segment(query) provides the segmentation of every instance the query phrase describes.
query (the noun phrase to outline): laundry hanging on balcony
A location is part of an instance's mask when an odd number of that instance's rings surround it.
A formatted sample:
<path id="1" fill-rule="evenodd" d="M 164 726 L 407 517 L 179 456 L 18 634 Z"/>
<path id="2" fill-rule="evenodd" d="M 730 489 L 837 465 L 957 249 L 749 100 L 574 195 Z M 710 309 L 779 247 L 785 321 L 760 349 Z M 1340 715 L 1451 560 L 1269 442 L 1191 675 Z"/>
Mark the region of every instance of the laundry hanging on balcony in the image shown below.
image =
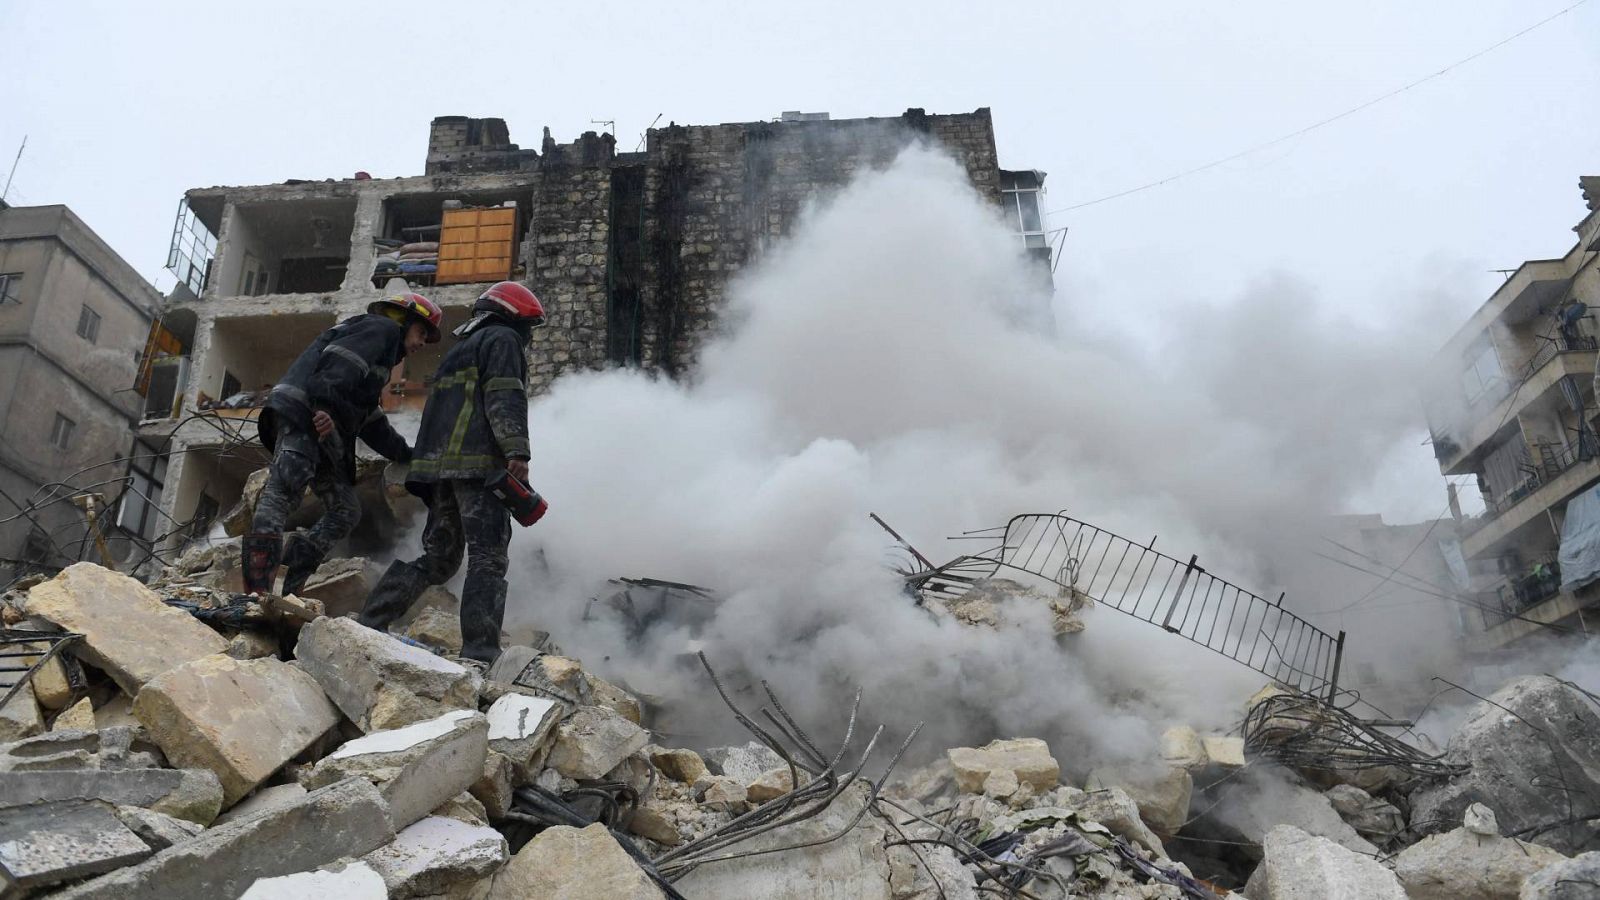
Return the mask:
<path id="1" fill-rule="evenodd" d="M 1561 587 L 1563 591 L 1573 591 L 1600 579 L 1600 485 L 1572 497 L 1567 504 L 1558 557 L 1562 580 Z"/>

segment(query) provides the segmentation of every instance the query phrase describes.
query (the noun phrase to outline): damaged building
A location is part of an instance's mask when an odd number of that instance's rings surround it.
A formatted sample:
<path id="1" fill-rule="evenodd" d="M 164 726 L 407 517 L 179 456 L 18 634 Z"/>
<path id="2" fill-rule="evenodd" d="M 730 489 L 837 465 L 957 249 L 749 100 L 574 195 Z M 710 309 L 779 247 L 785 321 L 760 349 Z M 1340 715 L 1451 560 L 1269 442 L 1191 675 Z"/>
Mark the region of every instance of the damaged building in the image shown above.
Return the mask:
<path id="1" fill-rule="evenodd" d="M 1600 571 L 1600 441 L 1600 414 L 1595 391 L 1600 333 L 1594 308 L 1600 304 L 1600 273 L 1592 266 L 1600 249 L 1600 176 L 1579 179 L 1589 213 L 1573 228 L 1579 240 L 1561 257 L 1522 262 L 1437 354 L 1427 412 L 1435 455 L 1444 476 L 1474 478 L 1485 507 L 1481 515 L 1462 517 L 1453 484 L 1450 491 L 1460 539 L 1454 567 L 1470 578 L 1473 600 L 1461 609 L 1468 650 L 1486 654 L 1533 640 L 1588 633 L 1599 627 Z"/>
<path id="2" fill-rule="evenodd" d="M 1044 172 L 1000 168 L 989 109 L 940 116 L 912 108 L 898 117 L 837 120 L 817 113 L 786 113 L 775 121 L 651 128 L 640 152 L 618 152 L 613 135 L 588 132 L 572 143 L 557 143 L 547 132 L 537 150 L 512 143 L 504 120 L 445 116 L 432 120 L 423 175 L 378 180 L 359 172 L 352 178 L 188 190 L 179 208 L 168 265 L 180 281 L 145 362 L 141 442 L 165 458 L 162 512 L 185 529 L 166 543 L 205 533 L 239 498 L 265 458 L 255 443 L 254 416 L 265 391 L 316 334 L 406 284 L 439 302 L 449 328 L 460 323 L 486 284 L 509 278 L 528 284 L 547 304 L 549 326 L 536 332 L 529 352 L 531 392 L 540 392 L 564 371 L 631 365 L 673 376 L 692 368 L 703 339 L 715 330 L 729 279 L 793 229 L 807 203 L 869 168 L 885 165 L 911 142 L 928 141 L 955 156 L 978 192 L 994 202 L 1047 283 L 1053 258 L 1043 215 Z M 390 413 L 419 413 L 430 377 L 448 345 L 438 345 L 406 359 L 393 373 L 384 400 Z"/>

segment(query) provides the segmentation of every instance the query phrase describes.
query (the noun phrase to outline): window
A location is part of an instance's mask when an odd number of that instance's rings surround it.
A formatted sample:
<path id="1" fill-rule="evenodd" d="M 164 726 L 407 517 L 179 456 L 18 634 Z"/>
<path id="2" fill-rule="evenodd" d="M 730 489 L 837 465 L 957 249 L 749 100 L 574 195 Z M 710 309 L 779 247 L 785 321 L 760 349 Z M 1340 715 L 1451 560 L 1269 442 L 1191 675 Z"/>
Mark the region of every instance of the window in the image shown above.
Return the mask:
<path id="1" fill-rule="evenodd" d="M 20 303 L 20 291 L 19 284 L 22 278 L 22 273 L 0 273 L 0 305 L 11 302 Z"/>
<path id="2" fill-rule="evenodd" d="M 268 293 L 269 279 L 268 272 L 254 254 L 247 251 L 245 255 L 240 292 L 242 296 L 256 296 Z"/>
<path id="3" fill-rule="evenodd" d="M 1001 171 L 1002 207 L 1007 223 L 1021 235 L 1026 248 L 1041 248 L 1047 246 L 1041 203 L 1044 175 L 1036 171 Z"/>
<path id="4" fill-rule="evenodd" d="M 167 457 L 155 446 L 136 442 L 129 464 L 128 482 L 116 520 L 118 527 L 145 540 L 154 540 L 160 512 L 160 506 L 167 466 Z"/>
<path id="5" fill-rule="evenodd" d="M 62 415 L 57 412 L 54 419 L 50 440 L 51 445 L 61 450 L 68 450 L 76 422 Z"/>
<path id="6" fill-rule="evenodd" d="M 239 379 L 230 372 L 225 370 L 222 384 L 221 397 L 218 399 L 226 399 L 235 395 L 242 391 L 242 384 Z"/>
<path id="7" fill-rule="evenodd" d="M 77 334 L 91 343 L 96 343 L 101 320 L 101 316 L 85 303 L 80 312 L 80 316 L 77 327 Z"/>
<path id="8" fill-rule="evenodd" d="M 1473 402 L 1504 382 L 1497 354 L 1493 345 L 1485 335 L 1468 353 L 1468 365 L 1461 377 L 1463 388 L 1468 402 Z"/>

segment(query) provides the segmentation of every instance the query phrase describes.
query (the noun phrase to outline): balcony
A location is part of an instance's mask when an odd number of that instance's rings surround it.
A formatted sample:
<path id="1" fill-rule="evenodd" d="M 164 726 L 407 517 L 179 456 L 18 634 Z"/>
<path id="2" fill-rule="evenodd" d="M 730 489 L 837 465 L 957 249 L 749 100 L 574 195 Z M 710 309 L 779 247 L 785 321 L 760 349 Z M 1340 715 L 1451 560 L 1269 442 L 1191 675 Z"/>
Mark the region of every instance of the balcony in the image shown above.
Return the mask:
<path id="1" fill-rule="evenodd" d="M 1562 450 L 1546 445 L 1540 447 L 1540 458 L 1527 466 L 1528 478 L 1515 488 L 1489 502 L 1483 515 L 1474 520 L 1462 539 L 1462 553 L 1469 559 L 1479 557 L 1551 507 L 1562 502 L 1600 478 L 1600 458 L 1596 451 L 1594 435 L 1590 435 L 1580 442 L 1580 446 Z"/>
<path id="2" fill-rule="evenodd" d="M 1513 371 L 1512 380 L 1505 381 L 1500 388 L 1486 393 L 1469 411 L 1470 422 L 1457 434 L 1433 434 L 1435 454 L 1445 475 L 1471 474 L 1478 452 L 1517 428 L 1516 415 L 1558 388 L 1563 377 L 1571 375 L 1585 382 L 1592 378 L 1595 366 L 1591 354 L 1600 349 L 1600 340 L 1579 334 L 1573 341 L 1562 337 L 1549 339 L 1524 365 Z"/>
<path id="3" fill-rule="evenodd" d="M 1474 611 L 1478 631 L 1486 632 L 1559 594 L 1561 579 L 1559 563 L 1553 553 L 1542 558 L 1525 572 L 1516 576 L 1504 577 L 1489 591 L 1477 594 L 1478 606 Z"/>
<path id="4" fill-rule="evenodd" d="M 1490 619 L 1499 618 L 1492 624 L 1487 624 L 1483 631 L 1466 639 L 1466 647 L 1470 652 L 1485 653 L 1495 651 L 1545 630 L 1543 626 L 1561 623 L 1565 620 L 1576 616 L 1581 624 L 1585 610 L 1592 610 L 1600 598 L 1600 592 L 1592 586 L 1570 592 L 1557 590 L 1524 606 L 1509 609 L 1501 616 L 1490 615 Z"/>

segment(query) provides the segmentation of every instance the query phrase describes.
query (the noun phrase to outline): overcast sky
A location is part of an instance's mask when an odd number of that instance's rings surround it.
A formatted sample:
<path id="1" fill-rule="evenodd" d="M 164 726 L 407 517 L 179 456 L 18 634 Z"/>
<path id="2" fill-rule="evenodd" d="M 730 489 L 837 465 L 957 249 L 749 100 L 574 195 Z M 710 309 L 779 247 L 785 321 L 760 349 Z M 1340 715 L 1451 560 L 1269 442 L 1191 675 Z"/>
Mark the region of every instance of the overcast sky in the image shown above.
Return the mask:
<path id="1" fill-rule="evenodd" d="M 445 114 L 504 117 L 518 143 L 537 147 L 544 125 L 562 142 L 614 120 L 620 149 L 632 150 L 651 121 L 705 124 L 772 118 L 784 110 L 828 111 L 836 117 L 896 115 L 912 105 L 942 114 L 991 107 L 1003 166 L 1046 170 L 1052 210 L 1100 197 L 1220 158 L 1345 110 L 1464 58 L 1570 5 L 1571 0 L 1461 0 L 1449 3 L 1351 2 L 1315 5 L 1268 0 L 1027 4 L 815 2 L 778 7 L 757 3 L 324 3 L 0 2 L 7 65 L 0 79 L 0 156 L 6 169 L 25 134 L 29 139 L 8 200 L 16 204 L 67 204 L 162 290 L 173 281 L 162 269 L 177 201 L 187 187 L 347 176 L 360 169 L 382 178 L 421 173 L 430 118 Z M 1051 226 L 1069 226 L 1057 298 L 1108 322 L 1160 333 L 1162 316 L 1179 304 L 1219 304 L 1286 273 L 1343 314 L 1380 321 L 1423 296 L 1446 297 L 1455 315 L 1441 323 L 1429 355 L 1501 279 L 1489 270 L 1565 253 L 1584 210 L 1576 178 L 1600 172 L 1600 2 L 1588 2 L 1514 42 L 1399 96 L 1297 139 L 1160 187 L 1052 217 Z M 1443 487 L 1424 483 L 1432 458 L 1425 448 L 1392 479 L 1413 486 L 1386 510 L 1393 519 L 1434 515 Z"/>

